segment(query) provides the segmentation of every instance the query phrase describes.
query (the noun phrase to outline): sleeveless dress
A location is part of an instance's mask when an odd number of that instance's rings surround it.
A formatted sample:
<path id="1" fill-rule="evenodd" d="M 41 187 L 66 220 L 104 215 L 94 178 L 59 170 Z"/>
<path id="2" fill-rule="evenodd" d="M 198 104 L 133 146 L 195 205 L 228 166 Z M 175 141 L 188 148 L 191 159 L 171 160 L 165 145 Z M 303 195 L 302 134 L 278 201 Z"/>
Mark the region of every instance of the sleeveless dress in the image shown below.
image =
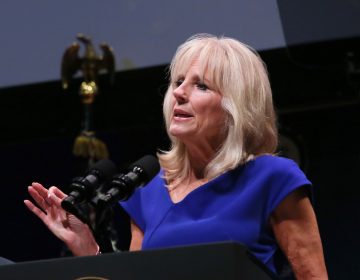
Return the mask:
<path id="1" fill-rule="evenodd" d="M 185 245 L 227 241 L 239 242 L 247 247 L 249 251 L 272 271 L 278 274 L 288 263 L 281 253 L 269 223 L 270 215 L 283 199 L 296 189 L 303 186 L 308 186 L 311 192 L 311 184 L 295 162 L 285 158 L 268 155 L 262 155 L 236 168 L 221 175 L 192 191 L 181 202 L 173 203 L 166 188 L 162 170 L 144 187 L 136 189 L 130 199 L 119 203 L 144 233 L 142 249 L 160 248 Z"/>

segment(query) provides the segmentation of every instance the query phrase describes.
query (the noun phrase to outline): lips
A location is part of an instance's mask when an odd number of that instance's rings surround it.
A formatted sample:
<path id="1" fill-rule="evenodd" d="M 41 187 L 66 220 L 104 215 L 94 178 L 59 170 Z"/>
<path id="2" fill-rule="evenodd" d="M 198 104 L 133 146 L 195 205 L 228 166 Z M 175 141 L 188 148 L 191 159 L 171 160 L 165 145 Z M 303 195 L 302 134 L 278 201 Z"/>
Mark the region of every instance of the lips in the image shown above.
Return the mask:
<path id="1" fill-rule="evenodd" d="M 179 118 L 189 118 L 193 117 L 193 115 L 183 110 L 179 109 L 175 109 L 174 112 L 174 117 Z"/>

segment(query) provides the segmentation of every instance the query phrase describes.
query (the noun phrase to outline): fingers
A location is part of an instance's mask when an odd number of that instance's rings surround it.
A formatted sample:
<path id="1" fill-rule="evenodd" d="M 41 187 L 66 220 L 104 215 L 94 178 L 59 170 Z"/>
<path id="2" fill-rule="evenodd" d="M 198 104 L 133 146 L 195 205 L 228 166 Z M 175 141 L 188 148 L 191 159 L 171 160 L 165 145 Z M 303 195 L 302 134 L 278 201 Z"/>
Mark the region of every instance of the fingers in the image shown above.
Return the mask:
<path id="1" fill-rule="evenodd" d="M 28 209 L 34 213 L 37 216 L 46 224 L 50 222 L 60 221 L 64 227 L 69 227 L 70 225 L 76 228 L 80 228 L 85 225 L 77 218 L 64 210 L 61 205 L 62 200 L 68 196 L 58 188 L 53 186 L 47 189 L 38 183 L 33 183 L 28 187 L 28 191 L 30 195 L 34 200 L 36 202 L 37 206 L 29 200 L 25 200 L 24 202 Z"/>
<path id="2" fill-rule="evenodd" d="M 46 201 L 47 196 L 41 189 L 41 191 L 33 186 L 29 186 L 28 189 L 28 191 L 30 195 L 41 209 L 46 212 L 49 207 L 50 207 L 50 203 Z"/>
<path id="3" fill-rule="evenodd" d="M 53 204 L 54 204 L 58 207 L 61 207 L 61 203 L 62 201 L 66 196 L 63 192 L 56 187 L 52 186 L 54 187 L 50 187 L 47 195 L 47 199 Z"/>
<path id="4" fill-rule="evenodd" d="M 39 183 L 34 182 L 31 184 L 31 188 L 32 187 L 38 192 L 41 197 L 43 197 L 43 199 L 47 199 L 46 198 L 48 194 L 48 190 Z"/>
<path id="5" fill-rule="evenodd" d="M 54 186 L 50 188 L 49 191 L 55 194 L 58 198 L 63 199 L 68 196 L 64 193 L 58 188 Z"/>
<path id="6" fill-rule="evenodd" d="M 62 210 L 61 206 L 61 202 L 64 197 L 66 197 L 66 195 L 60 190 L 56 187 L 52 186 L 49 190 L 44 187 L 39 183 L 34 182 L 28 187 L 28 191 L 30 195 L 34 200 L 38 207 L 40 207 L 44 212 L 49 213 L 58 212 L 56 211 Z M 30 205 L 30 204 L 26 204 L 27 206 Z M 35 205 L 33 204 L 31 202 L 31 205 Z"/>
<path id="7" fill-rule="evenodd" d="M 28 200 L 24 200 L 24 203 L 31 212 L 32 212 L 44 222 L 45 222 L 46 214 L 37 207 L 30 201 Z"/>
<path id="8" fill-rule="evenodd" d="M 64 198 L 68 196 L 67 195 L 61 191 L 61 190 L 54 186 L 53 186 L 49 188 L 48 195 L 48 200 L 50 200 L 52 204 L 53 205 L 57 207 L 51 207 L 51 215 L 56 216 L 54 215 L 59 215 L 60 218 L 62 222 L 65 227 L 68 226 L 68 213 L 62 208 L 61 203 Z"/>

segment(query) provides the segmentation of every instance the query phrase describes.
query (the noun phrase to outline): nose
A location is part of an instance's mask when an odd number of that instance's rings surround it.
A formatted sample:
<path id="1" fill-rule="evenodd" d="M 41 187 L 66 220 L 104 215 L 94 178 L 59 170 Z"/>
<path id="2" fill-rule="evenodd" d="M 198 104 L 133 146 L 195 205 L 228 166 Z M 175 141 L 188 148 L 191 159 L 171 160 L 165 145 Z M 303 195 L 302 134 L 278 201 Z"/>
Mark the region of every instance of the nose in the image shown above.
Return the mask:
<path id="1" fill-rule="evenodd" d="M 173 94 L 177 102 L 180 104 L 186 103 L 188 99 L 188 95 L 187 88 L 185 82 L 182 83 L 182 84 L 175 88 L 174 87 Z"/>

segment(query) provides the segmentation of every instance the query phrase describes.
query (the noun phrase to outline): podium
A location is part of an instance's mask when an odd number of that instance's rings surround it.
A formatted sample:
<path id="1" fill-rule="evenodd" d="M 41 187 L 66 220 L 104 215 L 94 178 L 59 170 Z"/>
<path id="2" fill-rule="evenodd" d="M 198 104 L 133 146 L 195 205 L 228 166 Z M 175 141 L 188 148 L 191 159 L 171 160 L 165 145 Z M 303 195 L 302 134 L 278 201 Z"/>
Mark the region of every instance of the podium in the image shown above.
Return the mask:
<path id="1" fill-rule="evenodd" d="M 171 280 L 183 279 L 190 280 L 210 279 L 229 280 L 237 279 L 244 280 L 261 280 L 276 279 L 266 267 L 249 255 L 245 247 L 237 243 L 226 242 L 218 243 L 162 249 L 132 252 L 114 253 L 104 254 L 99 256 L 71 257 L 25 262 L 0 266 L 0 280 L 30 279 L 43 280 L 116 280 L 138 280 L 142 279 Z"/>

